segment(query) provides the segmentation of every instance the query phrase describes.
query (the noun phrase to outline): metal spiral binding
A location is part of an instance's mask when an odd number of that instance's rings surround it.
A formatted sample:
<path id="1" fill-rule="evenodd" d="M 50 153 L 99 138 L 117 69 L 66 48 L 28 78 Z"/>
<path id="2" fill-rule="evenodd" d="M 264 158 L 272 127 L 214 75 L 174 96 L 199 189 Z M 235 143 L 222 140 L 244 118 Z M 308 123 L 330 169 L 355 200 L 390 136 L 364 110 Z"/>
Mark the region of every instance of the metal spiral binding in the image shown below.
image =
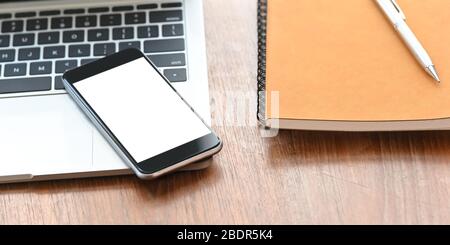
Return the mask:
<path id="1" fill-rule="evenodd" d="M 266 87 L 266 39 L 267 17 L 267 0 L 258 0 L 258 20 L 257 24 L 258 30 L 258 61 L 257 80 L 258 84 L 257 88 L 258 92 L 257 111 L 257 117 L 259 122 L 264 126 L 265 124 L 265 101 L 266 93 L 265 95 Z"/>

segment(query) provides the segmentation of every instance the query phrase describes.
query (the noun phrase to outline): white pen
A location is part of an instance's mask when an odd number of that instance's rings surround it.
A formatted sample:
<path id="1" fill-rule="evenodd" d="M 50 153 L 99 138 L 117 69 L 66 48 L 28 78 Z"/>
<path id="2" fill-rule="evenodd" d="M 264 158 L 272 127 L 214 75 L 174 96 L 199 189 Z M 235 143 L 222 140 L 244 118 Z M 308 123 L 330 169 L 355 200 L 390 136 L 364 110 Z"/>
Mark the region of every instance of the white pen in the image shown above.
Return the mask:
<path id="1" fill-rule="evenodd" d="M 418 61 L 423 67 L 436 81 L 440 82 L 440 79 L 436 70 L 435 66 L 432 61 L 430 57 L 424 48 L 415 35 L 406 23 L 406 17 L 404 13 L 399 6 L 395 0 L 376 0 L 381 9 L 383 10 L 387 17 L 392 23 L 399 34 L 407 45 Z"/>

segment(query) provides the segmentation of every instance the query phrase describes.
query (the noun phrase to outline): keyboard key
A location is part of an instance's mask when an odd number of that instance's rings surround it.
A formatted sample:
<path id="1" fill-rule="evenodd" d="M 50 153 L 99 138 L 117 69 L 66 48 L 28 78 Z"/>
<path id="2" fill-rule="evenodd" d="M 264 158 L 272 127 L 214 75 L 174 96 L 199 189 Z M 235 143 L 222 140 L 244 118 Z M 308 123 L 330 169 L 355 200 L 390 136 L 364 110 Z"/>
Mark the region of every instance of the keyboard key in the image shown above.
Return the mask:
<path id="1" fill-rule="evenodd" d="M 133 41 L 131 42 L 123 42 L 119 43 L 119 51 L 130 48 L 140 49 L 141 47 L 140 42 L 138 41 Z"/>
<path id="2" fill-rule="evenodd" d="M 146 13 L 144 12 L 137 12 L 133 13 L 129 13 L 125 14 L 125 24 L 141 24 L 146 22 Z"/>
<path id="3" fill-rule="evenodd" d="M 154 23 L 157 22 L 165 22 L 182 21 L 183 19 L 181 10 L 173 10 L 169 11 L 156 11 L 150 12 L 150 22 Z"/>
<path id="4" fill-rule="evenodd" d="M 44 47 L 44 58 L 47 59 L 60 58 L 64 58 L 65 56 L 65 46 L 52 46 L 48 47 Z"/>
<path id="5" fill-rule="evenodd" d="M 102 41 L 109 40 L 109 29 L 95 29 L 91 30 L 88 30 L 88 41 Z"/>
<path id="6" fill-rule="evenodd" d="M 47 11 L 42 11 L 38 14 L 41 16 L 49 16 L 60 15 L 61 13 L 61 11 L 59 10 L 49 10 Z"/>
<path id="7" fill-rule="evenodd" d="M 138 35 L 138 38 L 149 38 L 158 37 L 159 35 L 158 26 L 140 26 L 142 27 L 138 27 L 137 31 Z"/>
<path id="8" fill-rule="evenodd" d="M 48 19 L 44 18 L 39 18 L 41 19 L 33 19 L 27 20 L 27 31 L 44 30 L 46 30 L 48 27 Z"/>
<path id="9" fill-rule="evenodd" d="M 0 47 L 8 47 L 10 43 L 10 36 L 8 35 L 0 35 Z"/>
<path id="10" fill-rule="evenodd" d="M 182 68 L 183 69 L 168 69 L 164 70 L 164 76 L 171 82 L 183 82 L 187 81 L 186 69 Z"/>
<path id="11" fill-rule="evenodd" d="M 25 63 L 19 63 L 15 64 L 7 64 L 5 65 L 4 74 L 5 77 L 19 76 L 23 76 L 26 75 L 27 64 Z"/>
<path id="12" fill-rule="evenodd" d="M 62 76 L 56 76 L 54 80 L 55 80 L 55 89 L 57 90 L 61 90 L 65 89 L 64 84 L 63 86 Z"/>
<path id="13" fill-rule="evenodd" d="M 133 6 L 129 5 L 125 6 L 116 6 L 112 8 L 113 13 L 114 12 L 127 11 L 131 11 L 135 8 Z"/>
<path id="14" fill-rule="evenodd" d="M 116 51 L 116 47 L 115 43 L 102 43 L 100 44 L 95 44 L 94 47 L 94 56 L 104 56 L 115 53 Z"/>
<path id="15" fill-rule="evenodd" d="M 138 5 L 137 8 L 138 10 L 151 9 L 155 9 L 159 6 L 156 4 L 141 4 L 143 5 Z"/>
<path id="16" fill-rule="evenodd" d="M 85 44 L 83 45 L 73 45 L 69 46 L 69 57 L 83 57 L 90 56 L 90 51 L 91 47 L 89 44 Z"/>
<path id="17" fill-rule="evenodd" d="M 18 59 L 21 60 L 36 60 L 40 58 L 40 48 L 38 47 L 36 48 L 31 48 L 19 49 L 18 54 Z"/>
<path id="18" fill-rule="evenodd" d="M 98 13 L 107 12 L 109 11 L 109 7 L 97 7 L 93 8 L 89 8 L 88 10 L 88 13 Z"/>
<path id="19" fill-rule="evenodd" d="M 12 14 L 8 13 L 0 13 L 0 19 L 5 19 L 12 18 Z"/>
<path id="20" fill-rule="evenodd" d="M 78 64 L 77 60 L 58 60 L 60 61 L 56 61 L 55 68 L 55 72 L 59 74 L 61 74 L 68 70 L 75 68 L 79 65 Z"/>
<path id="21" fill-rule="evenodd" d="M 81 61 L 81 65 L 84 65 L 92 62 L 98 60 L 96 59 L 82 59 Z"/>
<path id="22" fill-rule="evenodd" d="M 114 28 L 113 31 L 113 39 L 116 40 L 130 39 L 134 38 L 134 29 L 131 27 L 127 27 L 125 28 Z"/>
<path id="23" fill-rule="evenodd" d="M 185 44 L 184 39 L 167 39 L 163 40 L 149 40 L 144 42 L 144 50 L 146 53 L 161 52 L 181 51 L 185 50 Z"/>
<path id="24" fill-rule="evenodd" d="M 16 13 L 15 16 L 17 18 L 33 17 L 34 17 L 36 16 L 36 12 L 18 12 L 20 13 Z"/>
<path id="25" fill-rule="evenodd" d="M 27 78 L 9 79 L 0 79 L 0 94 L 8 93 L 27 92 L 44 91 L 51 90 L 51 77 L 35 77 L 31 78 Z"/>
<path id="26" fill-rule="evenodd" d="M 180 2 L 175 2 L 173 3 L 162 3 L 161 6 L 163 8 L 168 8 L 181 7 L 182 5 L 182 3 Z"/>
<path id="27" fill-rule="evenodd" d="M 76 27 L 93 27 L 97 26 L 97 16 L 93 15 L 91 16 L 80 16 L 76 17 Z"/>
<path id="28" fill-rule="evenodd" d="M 5 62 L 14 61 L 15 57 L 15 50 L 13 49 L 9 49 L 7 50 L 0 50 L 0 63 L 3 62 Z"/>
<path id="29" fill-rule="evenodd" d="M 35 35 L 34 33 L 30 33 L 28 34 L 18 34 L 14 35 L 13 40 L 13 45 L 16 46 L 22 46 L 33 45 L 34 43 Z"/>
<path id="30" fill-rule="evenodd" d="M 110 26 L 121 25 L 122 21 L 122 17 L 121 14 L 112 14 L 108 15 L 102 15 L 100 18 L 100 25 L 103 26 Z"/>
<path id="31" fill-rule="evenodd" d="M 50 61 L 46 61 L 48 62 L 35 62 L 30 64 L 30 75 L 36 75 L 51 74 L 52 70 L 52 62 Z"/>
<path id="32" fill-rule="evenodd" d="M 67 31 L 63 32 L 63 42 L 65 43 L 82 42 L 84 41 L 84 31 L 82 30 L 78 30 L 76 31 Z"/>
<path id="33" fill-rule="evenodd" d="M 181 53 L 177 54 L 157 55 L 150 55 L 148 56 L 151 61 L 158 67 L 167 67 L 180 66 L 184 66 L 186 63 L 185 54 Z"/>
<path id="34" fill-rule="evenodd" d="M 51 23 L 51 28 L 54 29 L 58 29 L 71 28 L 73 25 L 73 18 L 71 17 L 53 17 Z"/>
<path id="35" fill-rule="evenodd" d="M 38 44 L 54 44 L 59 42 L 60 37 L 60 33 L 58 32 L 44 32 L 38 34 Z"/>
<path id="36" fill-rule="evenodd" d="M 1 29 L 3 33 L 16 32 L 22 32 L 23 30 L 24 22 L 21 20 L 13 20 L 11 21 L 4 21 L 2 24 L 2 29 Z"/>
<path id="37" fill-rule="evenodd" d="M 85 10 L 83 9 L 66 9 L 68 10 L 64 10 L 64 14 L 81 14 L 85 13 Z"/>
<path id="38" fill-rule="evenodd" d="M 171 25 L 163 25 L 162 30 L 163 36 L 167 37 L 174 36 L 180 36 L 184 35 L 184 31 L 183 26 L 182 24 L 173 24 Z"/>

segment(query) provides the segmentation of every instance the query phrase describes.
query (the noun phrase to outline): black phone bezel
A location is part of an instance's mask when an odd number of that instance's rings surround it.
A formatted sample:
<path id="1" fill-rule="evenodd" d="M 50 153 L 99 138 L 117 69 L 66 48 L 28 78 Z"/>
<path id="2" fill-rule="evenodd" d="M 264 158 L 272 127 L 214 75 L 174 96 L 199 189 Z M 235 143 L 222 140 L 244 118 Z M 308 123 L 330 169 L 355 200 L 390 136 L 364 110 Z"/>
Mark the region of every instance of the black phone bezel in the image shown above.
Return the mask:
<path id="1" fill-rule="evenodd" d="M 109 128 L 102 120 L 91 106 L 80 93 L 73 84 L 95 75 L 102 73 L 119 66 L 140 58 L 145 58 L 151 67 L 156 70 L 161 77 L 180 97 L 190 108 L 190 106 L 179 94 L 165 77 L 161 73 L 153 63 L 140 51 L 136 49 L 127 49 L 68 71 L 64 72 L 62 79 L 68 83 L 72 91 L 76 93 L 77 95 L 94 115 L 102 126 L 120 149 L 127 157 L 136 168 L 139 171 L 144 174 L 152 174 L 214 149 L 221 144 L 220 139 L 216 136 L 208 125 L 202 121 L 206 127 L 210 128 L 211 133 L 150 158 L 138 163 Z M 197 116 L 199 115 L 193 110 Z"/>

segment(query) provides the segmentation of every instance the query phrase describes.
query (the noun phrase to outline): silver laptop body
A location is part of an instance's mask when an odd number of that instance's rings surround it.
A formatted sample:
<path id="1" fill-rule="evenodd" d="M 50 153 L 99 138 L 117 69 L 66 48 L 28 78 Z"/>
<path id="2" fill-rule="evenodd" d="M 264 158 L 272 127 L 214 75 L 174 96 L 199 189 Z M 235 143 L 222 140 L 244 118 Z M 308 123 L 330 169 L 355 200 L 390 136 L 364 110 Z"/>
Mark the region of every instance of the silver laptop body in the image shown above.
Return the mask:
<path id="1" fill-rule="evenodd" d="M 141 48 L 152 60 L 173 83 L 175 87 L 207 122 L 210 123 L 210 115 L 202 0 L 134 0 L 92 0 L 88 1 L 62 0 L 36 1 L 0 1 L 0 183 L 131 174 L 129 169 L 92 125 L 62 88 L 59 78 L 65 70 L 94 60 L 116 51 L 129 47 Z M 209 161 L 191 165 L 187 170 L 203 168 L 209 166 Z"/>

